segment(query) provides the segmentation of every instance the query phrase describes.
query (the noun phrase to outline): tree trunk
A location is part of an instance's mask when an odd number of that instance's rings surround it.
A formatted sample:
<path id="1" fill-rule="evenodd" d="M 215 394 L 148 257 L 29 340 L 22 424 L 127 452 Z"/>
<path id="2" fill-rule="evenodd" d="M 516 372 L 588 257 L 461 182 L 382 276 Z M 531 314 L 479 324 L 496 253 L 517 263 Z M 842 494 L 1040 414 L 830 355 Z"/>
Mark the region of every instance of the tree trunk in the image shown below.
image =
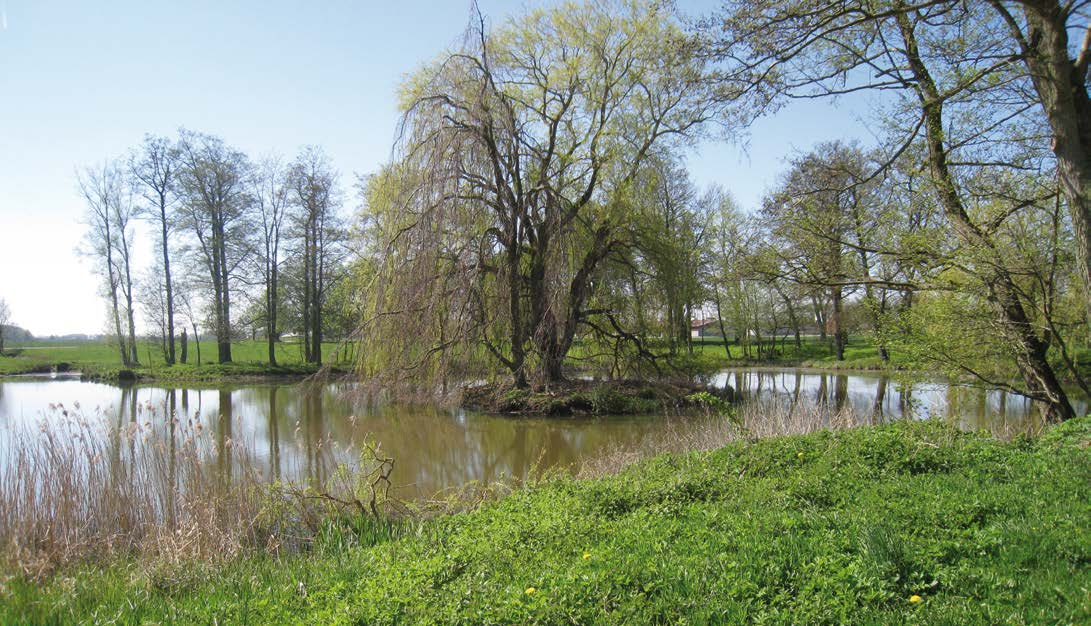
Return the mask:
<path id="1" fill-rule="evenodd" d="M 826 322 L 826 318 L 824 309 L 817 296 L 812 295 L 811 299 L 814 312 L 816 325 L 818 326 L 819 332 L 819 338 L 821 342 L 825 343 L 827 339 Z"/>
<path id="2" fill-rule="evenodd" d="M 731 354 L 722 313 L 721 304 L 721 298 L 719 286 L 715 285 L 713 291 L 717 314 L 717 320 L 727 358 L 731 360 Z"/>
<path id="3" fill-rule="evenodd" d="M 1084 288 L 1084 309 L 1087 320 L 1091 325 L 1091 103 L 1086 86 L 1087 58 L 1086 42 L 1079 58 L 1074 62 L 1069 56 L 1069 42 L 1065 22 L 1065 13 L 1058 2 L 1022 2 L 1028 28 L 1024 58 L 1053 135 L 1052 149 L 1057 159 L 1058 178 L 1069 210 L 1076 247 L 1078 267 Z"/>
<path id="4" fill-rule="evenodd" d="M 324 267 L 325 258 L 324 253 L 325 244 L 324 233 L 324 223 L 320 220 L 316 222 L 313 271 L 312 304 L 312 351 L 313 363 L 322 364 L 322 342 L 323 334 L 322 330 L 323 288 L 325 276 Z"/>
<path id="5" fill-rule="evenodd" d="M 833 343 L 836 360 L 840 361 L 844 361 L 844 352 L 847 341 L 847 334 L 844 329 L 843 324 L 843 289 L 839 286 L 835 286 L 830 288 L 831 303 L 830 328 L 833 335 Z"/>
<path id="6" fill-rule="evenodd" d="M 187 361 L 188 353 L 188 341 L 187 332 L 185 328 L 183 328 L 180 340 L 180 362 L 184 365 Z"/>
<path id="7" fill-rule="evenodd" d="M 168 222 L 166 212 L 166 195 L 160 192 L 160 212 L 162 240 L 162 248 L 166 304 L 166 344 L 167 354 L 166 361 L 168 365 L 173 365 L 176 361 L 175 343 L 173 289 L 170 266 L 168 240 Z"/>
<path id="8" fill-rule="evenodd" d="M 890 359 L 889 351 L 886 340 L 886 336 L 881 327 L 884 322 L 885 315 L 888 307 L 888 292 L 886 288 L 883 288 L 877 304 L 877 309 L 875 317 L 875 328 L 878 354 L 882 362 L 888 363 Z"/>
<path id="9" fill-rule="evenodd" d="M 198 332 L 196 324 L 194 322 L 193 326 L 194 334 L 194 341 L 196 349 L 197 355 L 197 365 L 200 366 L 202 362 L 201 355 L 200 341 Z"/>
<path id="10" fill-rule="evenodd" d="M 277 283 L 278 279 L 275 259 L 272 261 L 267 261 L 268 265 L 269 284 L 267 286 L 266 301 L 267 317 L 267 326 L 266 330 L 267 336 L 269 364 L 274 366 L 277 364 L 275 351 L 277 322 Z"/>
<path id="11" fill-rule="evenodd" d="M 131 272 L 128 251 L 124 256 L 124 266 L 125 279 L 124 292 L 126 301 L 127 313 L 127 320 L 129 343 L 129 349 L 131 357 L 131 364 L 136 366 L 139 362 L 135 333 L 135 328 L 133 302 Z M 122 244 L 127 246 L 127 242 L 123 239 Z"/>
<path id="12" fill-rule="evenodd" d="M 995 304 L 1004 333 L 1011 342 L 1017 364 L 1026 384 L 1028 396 L 1045 403 L 1045 417 L 1053 422 L 1075 418 L 1075 413 L 1046 356 L 1047 345 L 1035 334 L 1035 328 L 1025 310 L 1011 275 L 1000 262 L 991 262 L 990 276 L 982 277 Z M 919 54 L 915 34 L 907 16 L 901 13 L 897 19 L 906 46 L 903 52 L 918 83 L 918 94 L 925 119 L 925 136 L 929 153 L 929 164 L 941 205 L 957 236 L 964 244 L 988 254 L 995 249 L 995 242 L 972 222 L 964 207 L 948 164 L 947 150 L 944 144 L 943 101 L 931 76 Z"/>
<path id="13" fill-rule="evenodd" d="M 217 225 L 217 244 L 215 252 L 218 258 L 219 280 L 221 288 L 220 313 L 218 317 L 217 340 L 218 359 L 219 363 L 229 363 L 232 359 L 231 351 L 230 296 L 229 278 L 230 274 L 226 256 L 226 244 L 223 220 L 221 215 Z"/>
<path id="14" fill-rule="evenodd" d="M 311 362 L 315 364 L 321 364 L 322 360 L 322 327 L 321 304 L 320 300 L 321 294 L 317 283 L 312 291 L 311 324 L 311 335 L 312 347 Z"/>
<path id="15" fill-rule="evenodd" d="M 802 347 L 799 321 L 794 307 L 790 299 L 779 287 L 774 284 L 773 286 L 779 296 L 786 306 L 787 311 L 789 315 L 789 321 L 792 327 L 794 338 L 794 342 L 797 349 Z"/>
<path id="16" fill-rule="evenodd" d="M 511 358 L 508 364 L 511 372 L 513 385 L 517 388 L 524 388 L 528 386 L 526 372 L 525 331 L 522 306 L 522 275 L 520 271 L 519 236 L 518 227 L 513 219 L 508 229 L 506 247 L 506 256 L 508 285 L 509 313 L 511 319 L 510 337 L 511 347 Z"/>
<path id="17" fill-rule="evenodd" d="M 309 213 L 304 229 L 303 282 L 302 324 L 303 328 L 304 360 L 308 363 L 312 362 L 311 317 L 311 299 L 313 251 L 313 230 L 312 223 L 313 207 Z"/>
<path id="18" fill-rule="evenodd" d="M 558 337 L 555 329 L 557 324 L 549 323 L 552 332 L 545 333 L 548 342 L 545 354 L 545 374 L 547 382 L 559 382 L 564 380 L 563 363 L 573 343 L 583 310 L 583 306 L 591 294 L 591 280 L 600 263 L 609 253 L 611 247 L 610 240 L 612 230 L 606 225 L 601 225 L 596 229 L 591 248 L 584 257 L 580 267 L 570 283 L 568 293 L 568 305 L 562 331 Z"/>
<path id="19" fill-rule="evenodd" d="M 105 234 L 106 263 L 107 267 L 111 301 L 111 309 L 121 357 L 122 365 L 126 367 L 130 366 L 129 359 L 129 353 L 126 347 L 125 337 L 122 330 L 117 292 L 118 283 L 112 254 L 113 246 L 112 233 L 109 222 L 110 218 L 108 208 L 102 217 Z"/>

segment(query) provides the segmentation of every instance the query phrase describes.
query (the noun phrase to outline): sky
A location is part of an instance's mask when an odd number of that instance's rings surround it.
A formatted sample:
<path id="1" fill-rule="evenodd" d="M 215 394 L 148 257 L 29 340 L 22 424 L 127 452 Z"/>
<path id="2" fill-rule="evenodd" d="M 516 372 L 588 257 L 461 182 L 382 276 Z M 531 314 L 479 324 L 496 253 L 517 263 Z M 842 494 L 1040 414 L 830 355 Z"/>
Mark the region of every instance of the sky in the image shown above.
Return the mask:
<path id="1" fill-rule="evenodd" d="M 373 172 L 390 158 L 398 118 L 396 89 L 405 76 L 456 44 L 468 21 L 470 0 L 337 1 L 293 2 L 275 0 L 164 2 L 156 0 L 67 1 L 53 0 L 0 0 L 0 295 L 12 309 L 12 322 L 40 336 L 104 332 L 105 308 L 91 261 L 79 254 L 85 226 L 81 222 L 85 206 L 77 190 L 76 170 L 125 154 L 148 133 L 172 136 L 181 127 L 216 135 L 255 158 L 274 152 L 292 157 L 303 145 L 318 144 L 329 153 L 347 187 L 357 174 Z M 743 142 L 704 141 L 686 160 L 697 185 L 719 184 L 732 193 L 744 209 L 753 209 L 784 168 L 785 159 L 826 139 L 871 137 L 861 122 L 863 104 L 807 101 L 794 104 L 752 126 Z M 482 10 L 495 24 L 540 3 L 503 0 L 478 0 Z M 714 7 L 714 0 L 679 0 L 681 10 L 698 14 Z M 138 239 L 137 265 L 151 261 L 153 239 Z"/>

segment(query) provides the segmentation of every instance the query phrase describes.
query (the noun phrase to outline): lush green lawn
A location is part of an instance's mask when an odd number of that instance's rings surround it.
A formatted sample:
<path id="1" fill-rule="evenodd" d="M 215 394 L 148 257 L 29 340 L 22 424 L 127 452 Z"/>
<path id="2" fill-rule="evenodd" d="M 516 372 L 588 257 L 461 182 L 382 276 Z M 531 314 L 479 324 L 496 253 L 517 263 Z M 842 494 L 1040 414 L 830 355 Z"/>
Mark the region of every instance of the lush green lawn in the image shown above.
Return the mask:
<path id="1" fill-rule="evenodd" d="M 747 359 L 743 347 L 730 340 L 726 351 L 721 338 L 708 337 L 695 340 L 694 359 L 703 365 L 712 364 L 723 366 L 742 363 L 753 364 L 786 365 L 861 370 L 908 367 L 909 365 L 897 351 L 892 351 L 890 363 L 884 363 L 879 356 L 877 345 L 868 337 L 851 337 L 844 352 L 844 361 L 836 360 L 831 344 L 814 336 L 801 337 L 801 344 L 798 348 L 791 337 L 783 342 L 777 339 L 774 359 L 756 361 L 757 345 L 751 345 L 751 360 Z M 766 347 L 771 342 L 765 341 Z"/>
<path id="2" fill-rule="evenodd" d="M 232 344 L 233 363 L 229 365 L 216 365 L 216 345 L 214 341 L 204 340 L 200 342 L 201 364 L 197 364 L 197 344 L 191 340 L 188 349 L 188 363 L 167 368 L 159 344 L 148 341 L 138 341 L 139 367 L 133 369 L 139 374 L 160 379 L 214 379 L 232 376 L 282 374 L 287 375 L 311 373 L 317 368 L 303 364 L 303 346 L 297 341 L 284 341 L 276 345 L 277 360 L 281 367 L 273 369 L 267 367 L 269 349 L 264 341 L 240 341 Z M 65 364 L 71 369 L 90 373 L 109 374 L 122 368 L 118 347 L 105 341 L 39 341 L 5 344 L 5 355 L 0 356 L 0 375 L 42 371 L 48 371 L 55 366 Z M 337 343 L 323 343 L 323 357 L 326 362 L 333 362 Z M 176 346 L 176 356 L 180 357 L 180 346 Z"/>
<path id="3" fill-rule="evenodd" d="M 678 346 L 676 355 L 669 360 L 674 366 L 691 371 L 713 371 L 728 367 L 744 365 L 799 366 L 836 369 L 871 370 L 891 368 L 913 368 L 904 355 L 892 350 L 890 362 L 884 363 L 879 356 L 877 347 L 870 337 L 852 337 L 847 344 L 843 361 L 836 360 L 831 343 L 816 336 L 803 336 L 798 348 L 791 337 L 784 341 L 777 339 L 773 358 L 757 359 L 758 349 L 756 344 L 751 344 L 749 358 L 743 346 L 729 339 L 725 350 L 724 341 L 718 337 L 695 338 L 692 355 L 685 345 Z M 577 341 L 570 352 L 570 363 L 577 368 L 586 366 L 589 354 L 601 352 Z M 663 341 L 651 345 L 654 352 L 665 355 L 669 350 Z M 767 340 L 762 343 L 767 351 L 771 341 Z M 599 356 L 603 363 L 608 365 L 610 360 Z"/>
<path id="4" fill-rule="evenodd" d="M 311 553 L 277 558 L 266 554 L 219 566 L 124 563 L 56 575 L 42 584 L 9 577 L 0 593 L 0 622 L 7 624 L 74 623 L 244 624 L 525 623 L 701 624 L 706 623 L 815 624 L 1091 624 L 1091 418 L 1059 426 L 1041 439 L 1003 443 L 987 436 L 963 433 L 937 421 L 765 440 L 710 452 L 657 457 L 610 477 L 585 482 L 557 477 L 470 512 L 401 526 L 397 532 L 366 532 L 363 541 L 332 531 Z"/>

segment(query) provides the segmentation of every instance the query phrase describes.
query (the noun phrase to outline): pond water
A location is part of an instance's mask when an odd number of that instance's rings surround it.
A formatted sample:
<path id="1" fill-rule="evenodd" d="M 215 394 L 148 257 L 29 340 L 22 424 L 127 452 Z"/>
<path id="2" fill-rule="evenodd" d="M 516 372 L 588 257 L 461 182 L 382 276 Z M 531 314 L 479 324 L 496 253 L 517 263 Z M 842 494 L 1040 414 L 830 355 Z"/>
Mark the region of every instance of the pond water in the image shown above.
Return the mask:
<path id="1" fill-rule="evenodd" d="M 166 414 L 201 422 L 203 430 L 221 444 L 240 441 L 264 474 L 289 479 L 325 480 L 339 463 L 357 455 L 367 441 L 380 443 L 382 452 L 397 462 L 391 477 L 403 497 L 425 497 L 475 481 L 483 483 L 526 476 L 536 468 L 571 467 L 617 447 L 637 446 L 651 436 L 682 436 L 723 418 L 704 416 L 636 416 L 597 418 L 520 418 L 484 415 L 458 410 L 369 404 L 355 393 L 351 383 L 336 383 L 320 386 L 284 383 L 241 384 L 228 386 L 122 386 L 67 379 L 10 379 L 0 381 L 0 444 L 15 429 L 36 428 L 42 421 L 61 419 L 65 411 L 121 428 L 132 423 L 143 425 L 166 439 L 175 435 Z M 778 403 L 789 410 L 804 406 L 828 407 L 832 412 L 848 407 L 877 421 L 942 415 L 957 420 L 963 427 L 1020 426 L 1038 417 L 1030 401 L 999 391 L 956 386 L 937 381 L 908 383 L 871 373 L 834 373 L 793 369 L 742 369 L 722 371 L 712 382 L 736 388 L 746 402 Z"/>

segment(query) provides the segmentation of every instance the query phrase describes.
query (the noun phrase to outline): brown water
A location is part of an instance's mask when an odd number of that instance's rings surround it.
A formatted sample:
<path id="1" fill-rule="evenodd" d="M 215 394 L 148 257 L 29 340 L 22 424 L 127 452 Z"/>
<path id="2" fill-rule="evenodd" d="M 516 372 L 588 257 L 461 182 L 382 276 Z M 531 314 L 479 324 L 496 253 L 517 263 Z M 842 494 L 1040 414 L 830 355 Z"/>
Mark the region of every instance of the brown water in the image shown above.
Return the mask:
<path id="1" fill-rule="evenodd" d="M 404 497 L 428 496 L 473 482 L 484 483 L 526 477 L 534 468 L 577 467 L 581 461 L 618 447 L 637 446 L 648 437 L 677 436 L 704 426 L 715 417 L 641 416 L 594 418 L 514 418 L 432 408 L 368 405 L 347 382 L 319 386 L 276 383 L 217 386 L 124 386 L 68 380 L 0 380 L 0 441 L 11 428 L 26 428 L 69 412 L 122 427 L 131 422 L 145 425 L 164 438 L 172 436 L 166 415 L 198 419 L 219 443 L 245 444 L 263 473 L 275 478 L 326 480 L 339 463 L 353 460 L 368 442 L 378 442 L 384 454 L 396 460 L 392 478 Z M 1038 417 L 1031 402 L 1001 391 L 955 386 L 940 382 L 900 383 L 881 375 L 868 373 L 831 373 L 793 369 L 725 370 L 714 382 L 732 385 L 749 402 L 781 403 L 791 409 L 803 406 L 826 406 L 835 411 L 846 407 L 879 420 L 948 416 L 968 428 L 1000 426 L 1016 428 Z"/>

